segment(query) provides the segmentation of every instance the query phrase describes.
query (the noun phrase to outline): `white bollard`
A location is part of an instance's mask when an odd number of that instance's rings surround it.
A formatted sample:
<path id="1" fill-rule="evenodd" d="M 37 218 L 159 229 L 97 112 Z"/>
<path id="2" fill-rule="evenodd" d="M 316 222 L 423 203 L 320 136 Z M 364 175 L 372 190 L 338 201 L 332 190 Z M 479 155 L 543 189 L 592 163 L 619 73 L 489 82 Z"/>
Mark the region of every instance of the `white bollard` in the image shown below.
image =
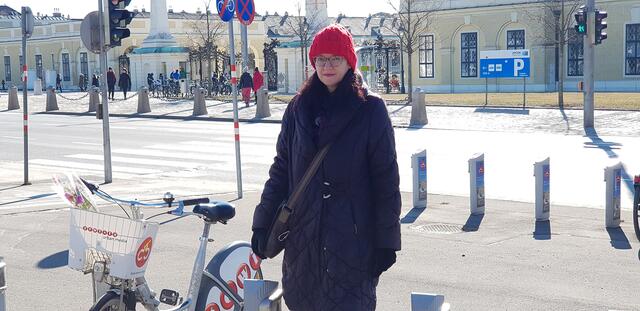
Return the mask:
<path id="1" fill-rule="evenodd" d="M 419 293 L 411 292 L 411 311 L 447 311 L 450 309 L 450 305 L 445 302 L 443 295 L 424 293 Z"/>
<path id="2" fill-rule="evenodd" d="M 20 106 L 18 101 L 17 88 L 16 86 L 12 86 L 9 90 L 8 97 L 8 110 L 13 110 L 20 109 Z"/>
<path id="3" fill-rule="evenodd" d="M 54 111 L 59 110 L 57 103 L 57 100 L 55 90 L 52 86 L 47 88 L 46 101 L 46 111 Z"/>
<path id="4" fill-rule="evenodd" d="M 4 258 L 0 256 L 0 311 L 6 311 L 6 293 L 5 293 L 7 288 L 6 281 L 6 263 L 4 262 Z"/>
<path id="5" fill-rule="evenodd" d="M 138 92 L 138 102 L 137 113 L 146 113 L 151 112 L 149 101 L 148 89 L 149 88 L 142 86 Z"/>
<path id="6" fill-rule="evenodd" d="M 411 164 L 413 175 L 413 208 L 427 208 L 427 159 L 426 150 L 422 150 L 417 152 L 412 155 Z"/>
<path id="7" fill-rule="evenodd" d="M 193 116 L 208 115 L 205 99 L 206 94 L 206 90 L 202 88 L 198 88 L 198 89 L 195 93 L 194 99 L 194 103 Z"/>
<path id="8" fill-rule="evenodd" d="M 256 113 L 255 117 L 258 118 L 264 118 L 269 117 L 271 116 L 270 109 L 268 101 L 268 91 L 263 85 L 263 87 L 259 89 L 257 94 Z"/>
<path id="9" fill-rule="evenodd" d="M 41 95 L 43 94 L 42 81 L 41 79 L 36 79 L 34 82 L 33 86 L 34 90 L 33 91 L 33 95 Z"/>
<path id="10" fill-rule="evenodd" d="M 246 279 L 244 281 L 244 311 L 281 311 L 281 302 L 283 293 L 282 289 L 278 289 L 278 282 L 268 280 Z"/>
<path id="11" fill-rule="evenodd" d="M 428 124 L 428 120 L 426 112 L 426 105 L 425 94 L 420 88 L 416 88 L 412 94 L 412 100 L 411 104 L 412 106 L 410 124 L 412 126 L 422 126 Z"/>
<path id="12" fill-rule="evenodd" d="M 100 102 L 100 98 L 99 93 L 100 92 L 99 88 L 95 87 L 91 87 L 89 91 L 89 105 L 88 112 L 96 112 L 98 106 Z"/>
<path id="13" fill-rule="evenodd" d="M 484 154 L 475 154 L 469 161 L 470 185 L 470 211 L 472 215 L 483 215 L 485 212 L 485 198 L 484 175 L 485 168 L 484 163 Z"/>
<path id="14" fill-rule="evenodd" d="M 605 210 L 605 220 L 607 228 L 619 228 L 621 220 L 621 209 L 620 211 L 621 194 L 622 162 L 615 165 L 605 168 L 606 197 Z"/>
<path id="15" fill-rule="evenodd" d="M 550 158 L 546 158 L 545 160 L 534 163 L 535 189 L 535 216 L 537 221 L 548 221 L 550 214 Z"/>

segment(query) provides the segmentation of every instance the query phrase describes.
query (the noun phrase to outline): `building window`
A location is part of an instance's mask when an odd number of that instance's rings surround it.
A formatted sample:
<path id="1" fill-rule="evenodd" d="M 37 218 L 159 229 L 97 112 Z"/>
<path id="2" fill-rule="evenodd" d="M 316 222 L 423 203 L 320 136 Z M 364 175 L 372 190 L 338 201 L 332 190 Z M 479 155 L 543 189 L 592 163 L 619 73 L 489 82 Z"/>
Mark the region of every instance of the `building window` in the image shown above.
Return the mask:
<path id="1" fill-rule="evenodd" d="M 626 29 L 625 70 L 625 75 L 640 75 L 640 24 L 626 24 Z"/>
<path id="2" fill-rule="evenodd" d="M 62 56 L 62 62 L 63 80 L 66 81 L 70 81 L 71 79 L 70 75 L 69 58 L 69 54 L 67 53 L 63 53 Z"/>
<path id="3" fill-rule="evenodd" d="M 434 35 L 427 35 L 425 36 L 420 36 L 419 39 L 419 78 L 434 78 Z"/>
<path id="4" fill-rule="evenodd" d="M 86 79 L 88 76 L 88 57 L 86 52 L 81 52 L 80 55 L 80 64 L 81 64 L 80 69 L 81 73 L 85 76 Z"/>
<path id="5" fill-rule="evenodd" d="M 42 55 L 35 55 L 36 71 L 37 77 L 41 79 L 43 78 L 43 68 Z"/>
<path id="6" fill-rule="evenodd" d="M 477 33 L 461 33 L 461 77 L 477 77 Z"/>
<path id="7" fill-rule="evenodd" d="M 5 81 L 7 82 L 11 81 L 11 69 L 10 56 L 4 56 L 4 61 L 5 77 Z"/>
<path id="8" fill-rule="evenodd" d="M 583 36 L 578 34 L 575 30 L 571 29 L 570 32 L 567 50 L 568 55 L 567 56 L 568 61 L 567 66 L 567 76 L 583 76 Z"/>
<path id="9" fill-rule="evenodd" d="M 525 31 L 523 30 L 510 30 L 508 31 L 507 32 L 507 50 L 510 50 L 525 49 Z"/>

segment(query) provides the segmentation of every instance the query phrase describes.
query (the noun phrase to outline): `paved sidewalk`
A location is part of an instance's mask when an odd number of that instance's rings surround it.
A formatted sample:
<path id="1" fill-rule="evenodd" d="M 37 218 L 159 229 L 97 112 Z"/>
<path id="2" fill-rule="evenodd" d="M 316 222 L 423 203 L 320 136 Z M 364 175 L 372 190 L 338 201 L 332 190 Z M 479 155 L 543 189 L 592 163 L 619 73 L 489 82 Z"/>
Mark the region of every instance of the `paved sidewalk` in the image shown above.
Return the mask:
<path id="1" fill-rule="evenodd" d="M 447 129 L 481 131 L 497 131 L 531 133 L 556 133 L 568 135 L 584 135 L 582 110 L 532 109 L 510 108 L 455 107 L 429 106 L 427 94 L 427 112 L 429 123 L 423 128 L 432 129 Z M 133 93 L 128 100 L 122 100 L 122 93 L 116 92 L 116 101 L 110 103 L 109 107 L 110 115 L 120 117 L 165 118 L 230 121 L 233 117 L 233 103 L 207 100 L 208 116 L 192 117 L 193 100 L 185 99 L 166 100 L 150 97 L 151 113 L 137 114 L 137 94 Z M 595 110 L 595 134 L 599 136 L 640 136 L 640 111 L 615 111 Z M 244 122 L 280 122 L 287 104 L 271 99 L 270 106 L 272 117 L 259 119 L 255 117 L 255 104 L 251 103 L 251 107 L 245 107 L 244 103 L 239 102 L 238 107 L 239 119 Z M 69 100 L 83 97 L 85 93 L 61 93 L 66 99 L 58 95 L 59 111 L 49 113 L 78 114 L 85 114 L 88 109 L 88 96 L 78 100 Z M 411 105 L 389 105 L 388 110 L 395 127 L 409 127 Z M 46 95 L 29 96 L 29 113 L 41 113 L 45 111 Z M 3 96 L 2 104 L 5 108 L 7 98 Z"/>

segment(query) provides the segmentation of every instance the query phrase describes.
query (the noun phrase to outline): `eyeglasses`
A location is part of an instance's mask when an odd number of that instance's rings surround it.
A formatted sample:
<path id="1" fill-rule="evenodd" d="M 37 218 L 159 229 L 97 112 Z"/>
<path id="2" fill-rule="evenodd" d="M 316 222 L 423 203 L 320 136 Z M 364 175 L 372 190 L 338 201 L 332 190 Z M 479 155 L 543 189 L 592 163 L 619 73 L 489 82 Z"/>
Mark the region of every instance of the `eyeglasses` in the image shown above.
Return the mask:
<path id="1" fill-rule="evenodd" d="M 345 60 L 344 58 L 339 56 L 327 57 L 325 57 L 319 56 L 315 58 L 315 63 L 316 67 L 323 67 L 327 64 L 328 64 L 332 67 L 337 67 L 342 64 Z"/>

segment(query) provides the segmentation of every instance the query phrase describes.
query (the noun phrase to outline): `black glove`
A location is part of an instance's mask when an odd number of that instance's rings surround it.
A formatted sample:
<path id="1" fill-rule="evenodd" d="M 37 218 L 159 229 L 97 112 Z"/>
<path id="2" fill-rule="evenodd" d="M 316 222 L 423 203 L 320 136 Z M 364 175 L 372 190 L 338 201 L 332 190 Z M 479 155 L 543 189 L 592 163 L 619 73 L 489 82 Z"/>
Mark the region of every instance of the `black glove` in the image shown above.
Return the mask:
<path id="1" fill-rule="evenodd" d="M 395 250 L 386 248 L 379 248 L 374 250 L 374 259 L 373 276 L 378 277 L 385 271 L 389 269 L 396 261 L 396 255 Z"/>
<path id="2" fill-rule="evenodd" d="M 266 246 L 267 234 L 267 230 L 265 229 L 258 228 L 253 230 L 253 234 L 251 240 L 251 246 L 254 253 L 255 254 L 262 259 L 266 259 L 266 257 L 263 253 Z"/>

